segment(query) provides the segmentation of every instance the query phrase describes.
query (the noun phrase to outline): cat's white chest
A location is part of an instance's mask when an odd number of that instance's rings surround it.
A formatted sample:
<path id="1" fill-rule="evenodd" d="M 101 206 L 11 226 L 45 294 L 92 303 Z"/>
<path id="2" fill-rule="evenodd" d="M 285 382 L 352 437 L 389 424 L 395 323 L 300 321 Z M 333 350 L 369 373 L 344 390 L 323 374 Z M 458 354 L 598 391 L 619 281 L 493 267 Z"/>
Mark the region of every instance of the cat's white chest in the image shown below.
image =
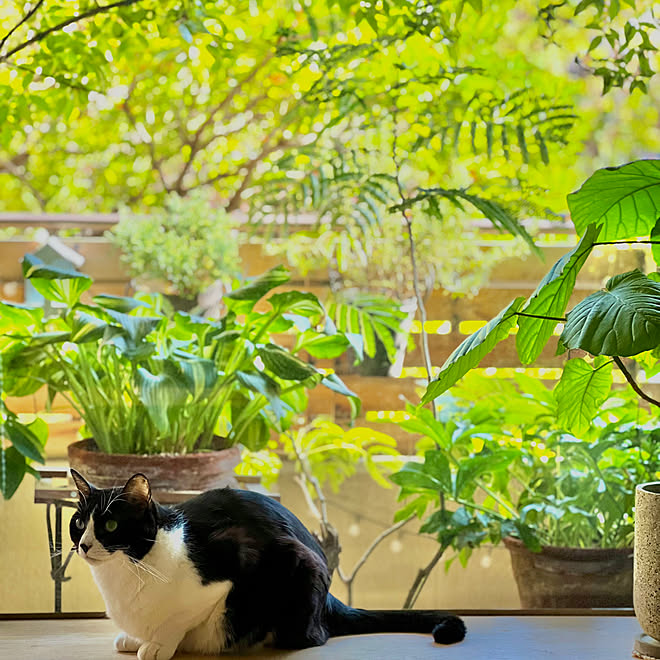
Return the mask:
<path id="1" fill-rule="evenodd" d="M 149 640 L 164 633 L 180 637 L 178 645 L 183 650 L 205 653 L 216 653 L 224 649 L 227 645 L 224 620 L 226 599 L 232 587 L 230 580 L 203 585 L 188 555 L 184 539 L 184 530 L 181 526 L 170 530 L 158 530 L 154 545 L 141 562 L 135 563 L 118 551 L 110 560 L 92 566 L 92 573 L 105 601 L 108 614 L 119 627 L 131 636 L 141 640 Z"/>

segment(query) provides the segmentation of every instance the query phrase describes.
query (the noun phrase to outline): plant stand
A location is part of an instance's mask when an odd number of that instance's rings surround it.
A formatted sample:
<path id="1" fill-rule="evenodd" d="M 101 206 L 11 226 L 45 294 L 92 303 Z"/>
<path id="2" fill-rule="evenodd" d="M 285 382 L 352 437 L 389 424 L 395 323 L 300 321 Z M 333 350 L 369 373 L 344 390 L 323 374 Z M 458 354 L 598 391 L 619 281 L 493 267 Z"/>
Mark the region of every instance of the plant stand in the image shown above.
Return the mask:
<path id="1" fill-rule="evenodd" d="M 46 519 L 51 568 L 51 577 L 54 583 L 54 613 L 62 613 L 62 584 L 72 578 L 66 576 L 66 571 L 75 550 L 71 549 L 64 560 L 62 552 L 63 524 L 62 508 L 77 508 L 77 490 L 70 479 L 68 467 L 49 467 L 39 466 L 37 470 L 41 478 L 35 482 L 34 504 L 46 504 Z M 153 498 L 163 504 L 179 504 L 201 493 L 203 491 L 173 490 L 153 490 Z M 264 494 L 279 501 L 279 494 L 269 492 L 261 485 L 259 477 L 241 476 L 236 476 L 240 488 Z M 53 522 L 52 508 L 55 512 Z"/>
<path id="2" fill-rule="evenodd" d="M 660 642 L 649 636 L 643 633 L 635 638 L 633 650 L 633 657 L 638 658 L 641 660 L 655 660 L 660 659 Z"/>

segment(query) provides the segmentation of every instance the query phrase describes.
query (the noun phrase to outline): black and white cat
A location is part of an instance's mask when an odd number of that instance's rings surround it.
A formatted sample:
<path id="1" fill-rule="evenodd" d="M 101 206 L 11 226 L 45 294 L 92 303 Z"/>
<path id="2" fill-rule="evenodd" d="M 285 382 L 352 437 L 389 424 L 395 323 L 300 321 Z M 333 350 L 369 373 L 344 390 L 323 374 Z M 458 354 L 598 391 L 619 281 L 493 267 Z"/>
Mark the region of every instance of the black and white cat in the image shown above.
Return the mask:
<path id="1" fill-rule="evenodd" d="M 72 475 L 80 494 L 78 510 L 71 519 L 70 532 L 78 554 L 88 563 L 105 602 L 108 614 L 123 632 L 115 640 L 116 651 L 137 653 L 139 660 L 169 660 L 177 650 L 206 654 L 245 649 L 267 641 L 280 648 L 297 649 L 321 645 L 331 636 L 384 632 L 431 632 L 436 642 L 449 645 L 465 637 L 465 626 L 460 618 L 440 611 L 366 611 L 345 606 L 328 592 L 330 578 L 324 553 L 316 540 L 291 512 L 271 498 L 247 491 L 227 489 L 209 491 L 175 507 L 164 507 L 152 499 L 148 479 L 139 473 L 130 478 L 123 488 L 97 489 L 72 469 Z"/>

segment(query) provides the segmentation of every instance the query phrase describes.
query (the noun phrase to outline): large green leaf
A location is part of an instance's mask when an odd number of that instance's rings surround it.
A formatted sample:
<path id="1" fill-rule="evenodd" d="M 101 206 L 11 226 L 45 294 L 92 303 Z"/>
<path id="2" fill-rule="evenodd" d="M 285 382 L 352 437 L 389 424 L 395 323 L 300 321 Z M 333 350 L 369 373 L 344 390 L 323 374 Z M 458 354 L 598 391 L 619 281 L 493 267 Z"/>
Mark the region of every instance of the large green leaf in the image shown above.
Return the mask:
<path id="1" fill-rule="evenodd" d="M 89 276 L 74 270 L 50 266 L 46 264 L 39 258 L 33 255 L 27 254 L 23 260 L 22 267 L 24 277 L 30 280 L 35 289 L 48 300 L 61 303 L 71 307 L 79 300 L 82 293 L 91 287 L 93 280 Z"/>
<path id="2" fill-rule="evenodd" d="M 216 364 L 210 359 L 192 357 L 180 360 L 178 364 L 181 369 L 186 384 L 195 401 L 200 399 L 209 394 L 218 379 L 218 372 Z"/>
<path id="3" fill-rule="evenodd" d="M 575 284 L 576 277 L 589 255 L 600 230 L 594 225 L 589 225 L 577 246 L 558 260 L 539 284 L 521 312 L 536 316 L 551 316 L 557 318 L 562 318 Z M 518 321 L 519 330 L 516 336 L 516 347 L 521 363 L 530 364 L 536 360 L 552 334 L 557 321 L 529 317 L 519 316 Z"/>
<path id="4" fill-rule="evenodd" d="M 599 407 L 606 399 L 610 391 L 612 383 L 612 363 L 604 358 L 597 359 L 593 366 L 580 357 L 566 362 L 563 369 L 562 375 L 554 390 L 558 406 L 558 423 L 571 433 L 579 437 L 588 431 Z"/>
<path id="5" fill-rule="evenodd" d="M 600 238 L 604 241 L 633 238 L 639 236 L 648 236 L 660 215 L 660 160 L 640 160 L 617 167 L 604 168 L 597 171 L 585 182 L 579 190 L 567 196 L 573 222 L 578 232 L 583 233 L 589 224 L 604 225 Z"/>
<path id="6" fill-rule="evenodd" d="M 308 330 L 299 337 L 298 349 L 304 349 L 311 355 L 316 358 L 323 359 L 333 359 L 338 357 L 343 354 L 350 344 L 349 340 L 345 335 L 341 334 L 327 335 Z"/>
<path id="7" fill-rule="evenodd" d="M 0 331 L 10 329 L 14 332 L 24 333 L 29 331 L 40 325 L 43 318 L 43 308 L 37 308 L 15 303 L 0 301 Z"/>
<path id="8" fill-rule="evenodd" d="M 42 419 L 37 419 L 29 424 L 23 424 L 19 422 L 17 418 L 9 417 L 6 421 L 5 426 L 5 430 L 13 446 L 25 457 L 43 464 L 46 461 L 43 455 L 43 451 L 48 432 L 47 424 Z"/>
<path id="9" fill-rule="evenodd" d="M 281 313 L 287 312 L 308 317 L 313 316 L 322 315 L 325 311 L 322 305 L 318 299 L 314 294 L 308 292 L 294 291 L 288 291 L 274 294 L 268 298 L 268 302 L 272 305 L 274 312 Z"/>
<path id="10" fill-rule="evenodd" d="M 100 294 L 93 297 L 93 302 L 101 307 L 123 313 L 127 313 L 139 307 L 143 307 L 148 308 L 149 306 L 146 302 L 129 297 L 106 294 Z"/>
<path id="11" fill-rule="evenodd" d="M 443 490 L 443 484 L 434 476 L 428 473 L 424 465 L 414 462 L 410 462 L 405 464 L 401 470 L 391 475 L 390 478 L 394 483 L 404 488 L 407 492 L 432 491 L 437 493 Z"/>
<path id="12" fill-rule="evenodd" d="M 280 390 L 279 384 L 273 379 L 266 374 L 261 372 L 247 372 L 237 371 L 236 375 L 240 383 L 249 389 L 265 396 L 268 400 L 277 418 L 280 419 L 285 415 L 285 411 L 282 400 L 279 398 Z"/>
<path id="13" fill-rule="evenodd" d="M 166 435 L 170 430 L 170 412 L 174 412 L 184 404 L 188 395 L 188 390 L 185 383 L 177 381 L 173 376 L 168 373 L 153 374 L 140 366 L 137 370 L 136 379 L 139 397 L 144 404 L 151 419 L 158 430 L 162 435 Z"/>
<path id="14" fill-rule="evenodd" d="M 647 277 L 636 269 L 630 272 L 618 275 L 610 279 L 603 290 L 593 293 L 582 301 L 569 313 L 560 341 L 566 349 L 582 349 L 594 355 L 632 356 L 660 345 L 660 284 Z"/>
<path id="15" fill-rule="evenodd" d="M 441 450 L 428 450 L 425 454 L 425 460 L 424 467 L 425 471 L 433 476 L 441 485 L 442 490 L 447 493 L 453 492 L 452 475 L 448 459 L 445 453 Z"/>
<path id="16" fill-rule="evenodd" d="M 14 447 L 3 448 L 0 444 L 0 489 L 5 499 L 10 499 L 18 488 L 27 470 L 27 465 L 25 457 Z"/>
<path id="17" fill-rule="evenodd" d="M 516 314 L 525 301 L 524 297 L 518 297 L 482 328 L 462 342 L 455 351 L 451 354 L 442 367 L 436 379 L 430 383 L 422 399 L 422 403 L 427 403 L 436 398 L 452 386 L 471 369 L 477 366 L 480 362 L 498 343 L 506 338 L 516 322 Z"/>
<path id="18" fill-rule="evenodd" d="M 124 331 L 133 342 L 137 343 L 141 341 L 155 329 L 163 319 L 163 317 L 135 316 L 109 309 L 104 312 L 115 322 L 115 324 Z"/>
<path id="19" fill-rule="evenodd" d="M 473 457 L 464 459 L 460 462 L 458 471 L 456 475 L 455 493 L 458 498 L 467 486 L 474 486 L 475 480 L 485 474 L 492 474 L 502 470 L 506 469 L 513 460 L 521 454 L 516 450 L 510 450 L 504 449 L 496 453 L 483 455 L 480 454 Z"/>
<path id="20" fill-rule="evenodd" d="M 257 348 L 257 352 L 262 359 L 266 368 L 279 377 L 286 380 L 290 380 L 303 381 L 310 377 L 320 375 L 316 368 L 281 348 L 272 344 L 268 344 Z"/>
<path id="21" fill-rule="evenodd" d="M 651 245 L 652 253 L 654 259 L 656 263 L 656 265 L 660 270 L 660 217 L 659 216 L 650 234 L 650 240 L 656 242 Z"/>
<path id="22" fill-rule="evenodd" d="M 247 313 L 253 308 L 255 303 L 267 293 L 274 288 L 287 282 L 290 278 L 288 271 L 282 266 L 277 266 L 264 274 L 254 279 L 246 285 L 229 293 L 224 297 L 228 308 L 236 314 Z"/>

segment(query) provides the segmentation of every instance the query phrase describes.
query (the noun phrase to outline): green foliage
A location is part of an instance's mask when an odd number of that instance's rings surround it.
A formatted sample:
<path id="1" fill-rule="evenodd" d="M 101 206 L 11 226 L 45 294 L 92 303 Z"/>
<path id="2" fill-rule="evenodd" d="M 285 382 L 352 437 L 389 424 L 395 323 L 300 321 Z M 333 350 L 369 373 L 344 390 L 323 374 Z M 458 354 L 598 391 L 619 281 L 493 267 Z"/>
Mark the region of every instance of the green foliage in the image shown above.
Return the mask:
<path id="1" fill-rule="evenodd" d="M 658 184 L 659 161 L 642 161 L 617 168 L 608 168 L 595 173 L 572 198 L 571 205 L 585 231 L 577 247 L 565 255 L 552 267 L 521 311 L 520 298 L 512 303 L 512 312 L 507 318 L 511 329 L 517 320 L 520 332 L 516 346 L 521 363 L 529 363 L 537 357 L 549 339 L 557 321 L 566 321 L 558 346 L 558 354 L 570 349 L 581 349 L 594 355 L 635 356 L 660 347 L 660 287 L 654 276 L 646 276 L 638 271 L 615 275 L 607 283 L 604 290 L 593 293 L 573 308 L 564 319 L 555 315 L 563 313 L 574 287 L 576 277 L 599 236 L 610 237 L 615 236 L 627 243 L 635 243 L 639 232 L 653 233 L 656 222 L 654 192 Z M 479 362 L 495 346 L 496 341 L 483 341 L 488 334 L 483 328 L 463 342 L 441 368 L 436 380 L 430 383 L 422 402 L 427 402 L 439 396 Z M 502 318 L 502 313 L 485 327 L 496 329 Z M 566 398 L 566 404 L 577 405 L 577 399 Z M 569 414 L 579 416 L 579 411 L 574 410 Z M 471 350 L 476 343 L 479 351 Z"/>
<path id="2" fill-rule="evenodd" d="M 372 478 L 383 487 L 390 489 L 391 485 L 385 477 L 401 466 L 401 457 L 396 447 L 396 441 L 390 436 L 370 428 L 356 427 L 346 430 L 328 420 L 317 418 L 312 424 L 280 437 L 281 448 L 299 471 L 301 462 L 305 464 L 306 473 L 317 479 L 320 486 L 329 485 L 333 491 L 337 492 L 342 483 L 355 472 L 358 466 L 363 464 Z M 309 493 L 314 498 L 316 493 Z"/>
<path id="3" fill-rule="evenodd" d="M 591 252 L 593 244 L 598 235 L 598 230 L 594 225 L 590 225 L 576 247 L 557 261 L 539 284 L 521 311 L 531 316 L 519 316 L 518 321 L 518 332 L 516 338 L 516 345 L 520 361 L 524 364 L 530 364 L 537 359 L 553 332 L 558 318 L 563 316 L 578 273 Z M 544 320 L 543 316 L 555 318 L 550 320 Z"/>
<path id="4" fill-rule="evenodd" d="M 648 278 L 640 271 L 637 270 L 614 276 L 605 284 L 605 289 L 592 294 L 579 303 L 568 315 L 560 341 L 567 349 L 580 348 L 594 355 L 633 356 L 645 351 L 655 349 L 660 343 L 660 284 Z"/>
<path id="5" fill-rule="evenodd" d="M 289 277 L 280 266 L 230 294 L 229 311 L 222 319 L 208 319 L 181 312 L 164 312 L 159 296 L 120 297 L 104 295 L 87 304 L 75 298 L 71 305 L 62 307 L 54 318 L 43 318 L 43 311 L 0 302 L 0 338 L 2 374 L 0 408 L 3 433 L 9 441 L 2 454 L 3 493 L 10 496 L 32 461 L 42 461 L 47 428 L 39 418 L 26 425 L 6 407 L 4 396 L 28 396 L 44 385 L 51 399 L 57 392 L 67 397 L 83 419 L 85 429 L 102 451 L 110 453 L 184 453 L 240 444 L 255 452 L 264 448 L 272 431 L 286 431 L 308 403 L 304 392 L 320 383 L 350 398 L 357 410 L 357 398 L 334 373 L 327 377 L 296 355 L 305 343 L 290 351 L 276 344 L 276 334 L 289 331 L 296 336 L 300 333 L 288 316 L 293 314 L 307 319 L 306 340 L 311 342 L 325 338 L 325 310 L 312 294 L 293 291 L 269 296 L 270 311 L 254 311 L 255 304 Z M 57 300 L 63 282 L 88 281 L 88 276 L 69 274 L 61 281 L 41 266 L 26 264 L 29 278 L 54 285 L 41 291 L 52 300 Z M 332 336 L 345 337 L 335 328 Z M 344 337 L 343 348 L 350 344 Z"/>
<path id="6" fill-rule="evenodd" d="M 569 195 L 567 199 L 573 221 L 578 232 L 583 233 L 591 223 L 603 227 L 600 238 L 606 241 L 619 240 L 649 235 L 660 214 L 660 160 L 641 160 L 621 166 L 598 170 L 587 180 L 579 190 Z"/>
<path id="7" fill-rule="evenodd" d="M 504 536 L 517 536 L 535 551 L 543 544 L 578 547 L 622 547 L 631 545 L 635 484 L 660 477 L 660 428 L 657 417 L 645 410 L 630 391 L 611 391 L 611 364 L 601 359 L 592 365 L 580 359 L 570 361 L 564 376 L 553 392 L 531 377 L 518 374 L 513 382 L 470 374 L 461 385 L 438 399 L 439 416 L 436 420 L 428 409 L 408 407 L 409 419 L 399 424 L 405 430 L 423 436 L 418 444 L 419 457 L 391 477 L 400 488 L 400 500 L 406 500 L 395 519 L 400 520 L 414 513 L 423 522 L 420 532 L 434 535 L 439 544 L 463 553 L 463 558 L 482 543 L 499 543 Z M 571 419 L 565 416 L 566 397 L 580 398 L 580 418 Z"/>
<path id="8" fill-rule="evenodd" d="M 507 338 L 516 321 L 516 313 L 522 306 L 525 298 L 519 297 L 505 308 L 482 328 L 462 342 L 447 359 L 441 369 L 437 379 L 430 383 L 421 403 L 427 403 L 441 394 L 463 377 L 469 370 L 477 366 L 483 358 L 487 354 L 500 342 Z"/>
<path id="9" fill-rule="evenodd" d="M 121 251 L 121 258 L 128 268 L 133 277 L 161 280 L 166 283 L 165 292 L 175 294 L 187 299 L 193 299 L 217 279 L 228 285 L 238 272 L 240 260 L 238 252 L 240 237 L 234 220 L 222 209 L 212 208 L 207 197 L 203 192 L 195 192 L 183 198 L 173 192 L 165 199 L 165 206 L 160 212 L 153 211 L 148 215 L 137 215 L 127 210 L 123 210 L 120 221 L 107 236 Z"/>

